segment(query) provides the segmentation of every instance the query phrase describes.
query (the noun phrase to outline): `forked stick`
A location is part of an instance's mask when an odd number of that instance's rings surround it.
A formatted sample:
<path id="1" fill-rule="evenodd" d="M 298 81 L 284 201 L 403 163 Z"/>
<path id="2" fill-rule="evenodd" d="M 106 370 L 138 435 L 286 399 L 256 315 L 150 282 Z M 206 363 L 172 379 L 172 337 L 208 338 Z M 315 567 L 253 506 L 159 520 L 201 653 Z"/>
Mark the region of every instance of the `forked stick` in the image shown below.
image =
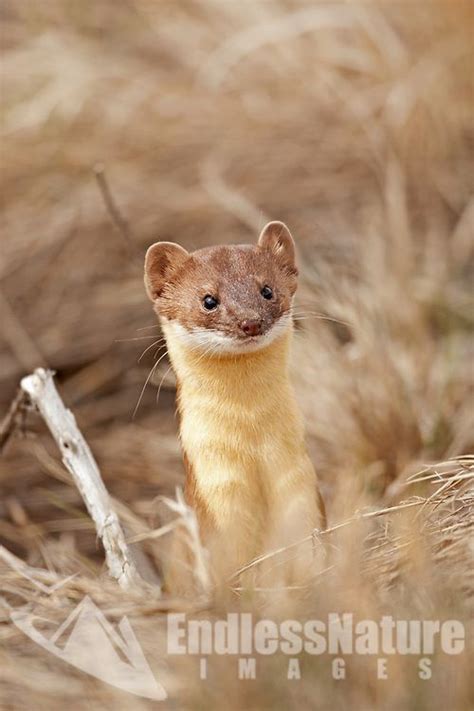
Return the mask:
<path id="1" fill-rule="evenodd" d="M 70 410 L 66 409 L 56 389 L 51 371 L 39 367 L 34 373 L 21 379 L 21 387 L 38 409 L 46 423 L 61 452 L 63 460 L 82 496 L 104 546 L 107 565 L 110 573 L 122 587 L 129 588 L 143 581 L 138 572 L 117 516 L 112 507 L 109 495 L 103 483 L 99 469 L 91 451 L 77 426 L 74 416 Z"/>

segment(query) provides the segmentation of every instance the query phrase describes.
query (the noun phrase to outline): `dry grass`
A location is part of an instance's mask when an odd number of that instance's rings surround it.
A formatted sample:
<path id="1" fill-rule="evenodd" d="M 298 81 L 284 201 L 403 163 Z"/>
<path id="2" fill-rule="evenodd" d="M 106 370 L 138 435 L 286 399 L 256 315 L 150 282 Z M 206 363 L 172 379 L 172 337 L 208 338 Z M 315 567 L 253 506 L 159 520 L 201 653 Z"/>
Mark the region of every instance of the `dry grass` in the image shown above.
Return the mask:
<path id="1" fill-rule="evenodd" d="M 232 604 L 284 617 L 322 617 L 329 611 L 353 610 L 355 616 L 473 620 L 473 460 L 466 455 L 474 451 L 472 272 L 474 254 L 472 12 L 471 2 L 340 3 L 270 0 L 245 3 L 205 0 L 72 3 L 62 0 L 36 4 L 26 1 L 2 3 L 2 234 L 0 272 L 0 406 L 6 412 L 22 374 L 43 363 L 57 370 L 63 398 L 76 414 L 131 535 L 140 537 L 151 564 L 159 567 L 168 549 L 167 538 L 145 538 L 162 523 L 156 497 L 172 495 L 183 476 L 174 417 L 174 383 L 164 356 L 132 421 L 131 416 L 154 358 L 155 346 L 137 363 L 140 353 L 159 337 L 141 283 L 142 258 L 147 245 L 158 238 L 176 240 L 191 248 L 213 243 L 250 241 L 267 218 L 286 220 L 299 243 L 301 273 L 293 375 L 307 423 L 309 446 L 322 480 L 330 517 L 328 569 L 305 594 L 233 595 Z M 221 615 L 229 602 L 197 596 L 195 603 L 123 593 L 103 575 L 103 557 L 91 523 L 39 420 L 29 413 L 25 435 L 10 441 L 0 461 L 0 542 L 49 583 L 77 574 L 51 596 L 41 593 L 8 562 L 0 560 L 1 609 L 0 706 L 7 709 L 151 708 L 151 703 L 113 690 L 45 655 L 8 623 L 8 606 L 26 602 L 50 620 L 62 620 L 86 592 L 115 620 L 126 611 L 150 662 L 171 696 L 170 708 L 246 708 L 467 709 L 473 707 L 472 648 L 460 658 L 439 659 L 431 683 L 419 681 L 411 660 L 396 658 L 390 682 L 376 682 L 369 660 L 359 658 L 345 683 L 333 682 L 323 662 L 308 660 L 302 682 L 290 684 L 273 659 L 256 682 L 236 682 L 233 661 L 216 658 L 209 683 L 199 684 L 194 660 L 163 665 L 164 610 L 190 606 Z M 92 169 L 102 161 L 115 200 L 129 225 L 129 240 L 110 220 Z"/>

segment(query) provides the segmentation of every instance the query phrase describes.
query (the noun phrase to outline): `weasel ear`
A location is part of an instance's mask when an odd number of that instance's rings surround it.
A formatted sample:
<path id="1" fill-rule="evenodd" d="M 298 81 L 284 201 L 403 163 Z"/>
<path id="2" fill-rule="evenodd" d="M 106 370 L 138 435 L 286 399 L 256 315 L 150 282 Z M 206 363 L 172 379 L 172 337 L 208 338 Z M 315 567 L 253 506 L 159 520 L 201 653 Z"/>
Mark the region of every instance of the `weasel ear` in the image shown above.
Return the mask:
<path id="1" fill-rule="evenodd" d="M 145 258 L 145 268 L 144 279 L 146 292 L 150 300 L 155 301 L 160 295 L 164 287 L 174 273 L 184 262 L 189 257 L 189 253 L 182 247 L 176 243 L 168 242 L 157 242 L 148 248 Z"/>
<path id="2" fill-rule="evenodd" d="M 297 275 L 295 251 L 295 244 L 292 236 L 288 228 L 283 222 L 277 221 L 273 221 L 264 226 L 258 240 L 258 244 L 262 249 L 270 251 L 291 273 Z"/>

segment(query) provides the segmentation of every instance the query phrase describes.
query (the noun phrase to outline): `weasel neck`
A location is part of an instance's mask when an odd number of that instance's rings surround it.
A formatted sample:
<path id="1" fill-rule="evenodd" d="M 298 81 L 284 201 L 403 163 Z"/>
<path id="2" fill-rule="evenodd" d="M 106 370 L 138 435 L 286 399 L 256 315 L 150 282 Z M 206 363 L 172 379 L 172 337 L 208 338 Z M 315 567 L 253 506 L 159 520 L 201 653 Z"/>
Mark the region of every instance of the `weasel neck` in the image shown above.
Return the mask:
<path id="1" fill-rule="evenodd" d="M 274 400 L 277 394 L 287 402 L 290 388 L 288 371 L 292 337 L 292 325 L 278 338 L 266 347 L 260 350 L 243 354 L 205 355 L 198 350 L 191 349 L 180 341 L 164 323 L 163 328 L 166 337 L 169 356 L 179 384 L 180 400 L 199 393 L 210 399 L 218 398 L 221 405 L 225 403 L 242 405 L 246 403 L 253 406 L 269 399 Z"/>

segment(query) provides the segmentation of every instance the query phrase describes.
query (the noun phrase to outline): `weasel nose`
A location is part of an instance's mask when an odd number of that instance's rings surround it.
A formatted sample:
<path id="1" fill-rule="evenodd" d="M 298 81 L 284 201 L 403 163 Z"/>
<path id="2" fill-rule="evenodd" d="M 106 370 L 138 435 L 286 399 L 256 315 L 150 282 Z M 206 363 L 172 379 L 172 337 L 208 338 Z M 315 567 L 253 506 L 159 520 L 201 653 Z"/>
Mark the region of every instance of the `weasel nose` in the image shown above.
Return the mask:
<path id="1" fill-rule="evenodd" d="M 262 334 L 262 321 L 258 320 L 246 320 L 241 323 L 241 328 L 245 335 L 250 336 L 256 336 Z"/>

